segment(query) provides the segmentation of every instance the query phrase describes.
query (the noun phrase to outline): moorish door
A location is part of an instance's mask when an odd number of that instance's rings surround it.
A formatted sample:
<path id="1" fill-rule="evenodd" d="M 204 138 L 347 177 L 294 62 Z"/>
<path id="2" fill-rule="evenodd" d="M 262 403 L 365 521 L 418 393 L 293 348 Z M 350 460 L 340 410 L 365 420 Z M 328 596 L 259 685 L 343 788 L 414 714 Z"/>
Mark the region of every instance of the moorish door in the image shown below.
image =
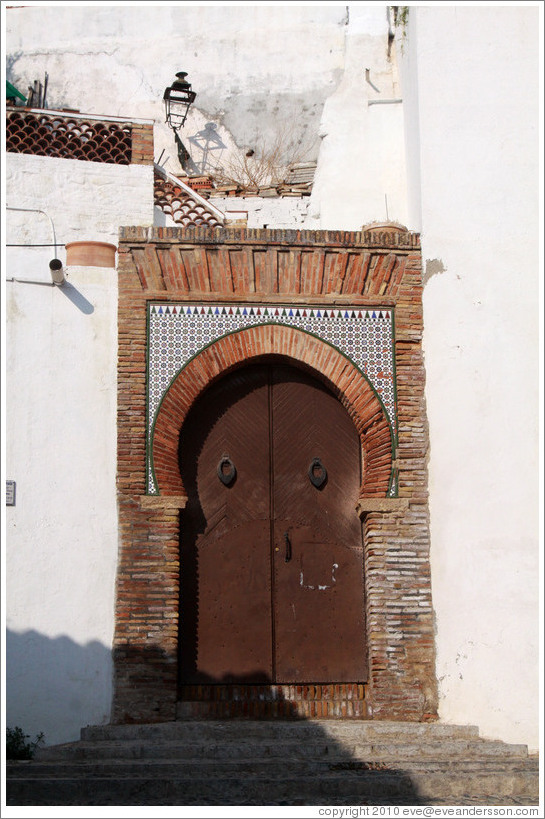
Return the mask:
<path id="1" fill-rule="evenodd" d="M 194 406 L 180 433 L 180 468 L 189 499 L 181 520 L 180 684 L 225 683 L 329 683 L 366 680 L 366 659 L 361 525 L 355 507 L 362 477 L 359 436 L 345 408 L 321 382 L 297 368 L 274 362 L 239 368 L 210 387 Z"/>

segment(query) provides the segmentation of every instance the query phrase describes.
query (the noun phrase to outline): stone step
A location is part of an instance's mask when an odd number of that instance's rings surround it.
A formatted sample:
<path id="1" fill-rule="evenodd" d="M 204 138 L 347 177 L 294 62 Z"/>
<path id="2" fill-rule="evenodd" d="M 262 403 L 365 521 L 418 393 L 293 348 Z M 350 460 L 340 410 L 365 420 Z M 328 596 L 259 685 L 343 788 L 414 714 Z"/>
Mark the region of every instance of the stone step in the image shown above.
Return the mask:
<path id="1" fill-rule="evenodd" d="M 345 771 L 314 776 L 286 774 L 278 779 L 267 776 L 217 776 L 202 778 L 177 776 L 93 776 L 37 778 L 32 776 L 30 767 L 27 777 L 7 778 L 7 805 L 125 805 L 162 804 L 179 805 L 303 805 L 340 803 L 346 805 L 371 804 L 486 804 L 537 804 L 537 771 L 512 770 L 463 772 L 388 770 Z"/>
<path id="2" fill-rule="evenodd" d="M 399 770 L 416 775 L 441 773 L 459 777 L 477 774 L 532 772 L 538 770 L 538 762 L 531 758 L 521 759 L 476 759 L 468 761 L 458 760 L 414 760 L 366 761 L 340 757 L 313 759 L 290 758 L 256 759 L 249 756 L 242 756 L 228 759 L 173 760 L 167 757 L 151 759 L 124 759 L 68 761 L 34 761 L 30 764 L 8 763 L 11 778 L 65 778 L 89 777 L 102 778 L 122 778 L 149 775 L 152 771 L 154 777 L 178 778 L 201 778 L 235 776 L 245 779 L 252 777 L 283 778 L 288 774 L 294 776 L 327 775 L 340 772 L 357 773 L 372 771 L 395 772 Z"/>
<path id="3" fill-rule="evenodd" d="M 179 720 L 166 723 L 107 725 L 89 726 L 81 729 L 81 740 L 93 741 L 141 739 L 150 740 L 181 740 L 188 741 L 192 738 L 199 741 L 246 737 L 264 737 L 274 741 L 293 738 L 303 741 L 318 737 L 336 739 L 354 737 L 360 742 L 382 740 L 387 737 L 390 742 L 407 742 L 419 737 L 428 741 L 439 738 L 479 738 L 478 728 L 474 726 L 463 726 L 438 723 L 396 722 L 382 721 L 354 720 L 232 720 L 225 721 L 205 720 Z"/>
<path id="4" fill-rule="evenodd" d="M 364 761 L 371 760 L 383 761 L 424 759 L 523 758 L 527 757 L 527 748 L 523 745 L 509 745 L 501 742 L 478 739 L 441 739 L 429 740 L 422 738 L 413 742 L 387 741 L 361 742 L 354 737 L 332 739 L 327 737 L 320 737 L 309 741 L 285 740 L 274 741 L 267 737 L 260 739 L 228 737 L 201 742 L 176 740 L 166 741 L 124 740 L 81 741 L 42 749 L 37 752 L 38 761 L 69 760 L 149 759 L 183 760 L 248 758 L 268 760 L 338 758 Z"/>
<path id="5" fill-rule="evenodd" d="M 197 721 L 189 720 L 161 724 L 89 726 L 81 730 L 81 741 L 41 749 L 33 761 L 6 763 L 7 805 L 316 805 L 414 805 L 451 804 L 492 805 L 538 804 L 539 765 L 537 756 L 528 756 L 527 747 L 482 739 L 474 726 L 358 721 Z"/>

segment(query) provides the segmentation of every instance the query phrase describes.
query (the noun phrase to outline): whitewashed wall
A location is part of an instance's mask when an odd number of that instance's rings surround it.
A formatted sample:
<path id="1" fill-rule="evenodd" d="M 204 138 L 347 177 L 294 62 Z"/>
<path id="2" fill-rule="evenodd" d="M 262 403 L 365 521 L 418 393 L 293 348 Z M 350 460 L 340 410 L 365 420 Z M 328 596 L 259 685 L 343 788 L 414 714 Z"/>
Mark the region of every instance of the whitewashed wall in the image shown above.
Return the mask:
<path id="1" fill-rule="evenodd" d="M 52 234 L 50 226 L 52 220 L 60 252 L 65 244 L 82 239 L 101 241 L 117 245 L 119 225 L 145 225 L 153 223 L 153 165 L 121 165 L 81 161 L 74 159 L 45 158 L 23 154 L 7 154 L 6 158 L 5 175 L 6 231 L 16 232 L 18 237 L 14 242 L 50 242 Z M 47 211 L 50 218 L 10 210 L 13 208 L 41 209 Z M 5 234 L 6 245 L 13 243 Z M 16 251 L 10 248 L 11 259 Z"/>
<path id="2" fill-rule="evenodd" d="M 404 222 L 406 217 L 401 109 L 398 103 L 368 105 L 368 101 L 397 99 L 396 62 L 387 55 L 388 7 L 370 4 L 298 6 L 294 4 L 267 6 L 190 5 L 179 3 L 167 6 L 118 6 L 20 7 L 6 12 L 8 79 L 24 91 L 28 84 L 49 74 L 47 97 L 49 107 L 72 107 L 89 114 L 155 119 L 155 157 L 172 174 L 181 172 L 172 131 L 164 124 L 163 93 L 178 71 L 185 70 L 197 97 L 180 136 L 192 159 L 192 171 L 207 173 L 221 165 L 230 174 L 249 150 L 270 152 L 276 145 L 287 161 L 320 160 L 311 204 L 304 222 L 309 229 L 360 229 L 364 223 L 387 217 Z"/>
<path id="3" fill-rule="evenodd" d="M 163 125 L 161 95 L 178 70 L 186 70 L 198 97 L 182 135 L 199 171 L 211 168 L 237 146 L 242 152 L 286 129 L 309 150 L 301 159 L 318 159 L 314 190 L 300 226 L 319 229 L 356 229 L 387 216 L 421 232 L 428 279 L 424 296 L 427 394 L 431 441 L 430 468 L 433 596 L 436 613 L 440 715 L 447 722 L 477 723 L 486 735 L 537 746 L 537 251 L 537 13 L 530 7 L 410 7 L 408 36 L 404 42 L 398 79 L 395 52 L 388 57 L 388 7 L 375 4 L 253 7 L 179 5 L 115 6 L 24 7 L 6 12 L 8 78 L 20 87 L 49 73 L 48 105 L 78 108 L 87 113 L 155 119 L 155 155 L 173 174 L 179 170 L 171 131 Z M 10 684 L 16 694 L 14 715 L 34 714 L 24 730 L 45 730 L 50 742 L 76 737 L 81 724 L 106 720 L 109 706 L 109 660 L 96 660 L 111 643 L 115 562 L 115 414 L 115 344 L 111 337 L 115 288 L 111 272 L 80 270 L 69 280 L 80 293 L 80 307 L 58 290 L 8 283 L 8 304 L 13 328 L 8 355 L 11 401 L 40 397 L 32 409 L 11 411 L 7 477 L 17 478 L 20 503 L 9 512 L 9 627 L 18 635 L 16 651 L 26 664 L 30 645 L 36 649 L 41 677 L 66 655 L 61 641 L 89 661 L 84 680 L 67 667 L 60 690 L 63 707 L 39 699 L 40 680 L 22 663 Z M 100 185 L 82 183 L 74 200 L 58 196 L 86 163 L 55 160 L 9 159 L 24 170 L 15 188 L 29 206 L 52 208 L 58 237 L 113 240 L 119 224 L 152 224 L 151 169 L 128 169 L 126 183 L 149 185 L 147 203 L 113 186 L 103 200 Z M 12 259 L 6 275 L 45 276 L 43 265 L 31 251 Z M 33 195 L 45 161 L 58 163 L 44 199 Z M 98 666 L 100 695 L 87 701 L 92 675 Z M 251 218 L 271 226 L 286 213 L 276 211 L 269 222 L 252 206 Z M 215 142 L 203 138 L 208 121 L 218 135 Z M 48 726 L 41 717 L 48 710 L 61 715 Z M 60 335 L 70 337 L 70 346 L 58 348 Z M 43 475 L 51 486 L 61 492 L 46 492 Z M 60 166 L 70 172 L 65 187 Z M 103 209 L 112 194 L 113 212 Z M 85 517 L 89 531 L 77 525 Z"/>
<path id="4" fill-rule="evenodd" d="M 308 228 L 358 230 L 366 223 L 388 219 L 405 224 L 407 219 L 402 107 L 400 102 L 395 51 L 388 57 L 388 34 L 392 28 L 387 6 L 349 5 L 350 25 L 346 28 L 343 72 L 338 86 L 326 101 L 320 127 L 321 147 L 309 213 Z"/>
<path id="5" fill-rule="evenodd" d="M 410 8 L 403 62 L 412 227 L 420 230 L 428 280 L 424 292 L 424 341 L 431 451 L 429 460 L 432 558 L 432 591 L 437 621 L 437 672 L 440 689 L 440 716 L 444 721 L 478 724 L 484 735 L 527 744 L 536 751 L 539 740 L 539 551 L 538 420 L 540 275 L 539 262 L 538 38 L 540 26 L 538 9 L 521 6 L 476 8 L 461 5 Z"/>
<path id="6" fill-rule="evenodd" d="M 310 197 L 220 197 L 212 196 L 209 201 L 225 214 L 228 219 L 242 218 L 246 215 L 248 228 L 304 229 L 308 227 L 307 223 Z"/>
<path id="7" fill-rule="evenodd" d="M 48 744 L 76 739 L 83 725 L 109 721 L 112 692 L 112 645 L 114 614 L 114 591 L 118 542 L 115 476 L 116 466 L 117 275 L 114 268 L 68 267 L 63 287 L 52 286 L 48 263 L 55 255 L 55 248 L 6 247 L 5 284 L 6 338 L 6 381 L 5 466 L 7 479 L 16 481 L 16 505 L 5 509 L 7 597 L 6 604 L 6 724 L 19 727 L 32 736 L 43 730 Z M 59 245 L 56 256 L 65 262 L 64 243 L 84 239 L 117 243 L 117 225 L 122 217 L 129 224 L 151 224 L 153 211 L 153 174 L 151 166 L 120 166 L 10 154 L 6 163 L 6 205 L 29 210 L 5 212 L 5 244 L 51 244 L 53 227 Z"/>

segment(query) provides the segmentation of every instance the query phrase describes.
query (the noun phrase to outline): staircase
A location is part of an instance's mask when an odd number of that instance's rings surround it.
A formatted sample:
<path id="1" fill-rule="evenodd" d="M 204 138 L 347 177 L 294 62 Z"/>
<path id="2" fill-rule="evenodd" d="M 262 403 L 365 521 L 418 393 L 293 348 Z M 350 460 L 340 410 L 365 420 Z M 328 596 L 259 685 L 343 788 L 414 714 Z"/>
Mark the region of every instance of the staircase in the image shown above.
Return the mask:
<path id="1" fill-rule="evenodd" d="M 528 755 L 526 746 L 481 739 L 476 727 L 358 720 L 243 720 L 217 721 L 192 719 L 162 724 L 93 726 L 82 729 L 80 741 L 41 749 L 32 761 L 6 763 L 7 806 L 40 805 L 258 805 L 347 805 L 538 805 L 538 757 Z"/>

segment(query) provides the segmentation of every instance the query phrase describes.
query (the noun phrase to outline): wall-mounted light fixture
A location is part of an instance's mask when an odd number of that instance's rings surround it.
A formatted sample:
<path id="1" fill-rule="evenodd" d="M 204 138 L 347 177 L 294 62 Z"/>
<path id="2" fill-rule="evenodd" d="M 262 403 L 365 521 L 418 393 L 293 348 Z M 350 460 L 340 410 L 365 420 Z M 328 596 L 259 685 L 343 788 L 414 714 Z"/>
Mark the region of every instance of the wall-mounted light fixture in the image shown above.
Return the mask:
<path id="1" fill-rule="evenodd" d="M 186 81 L 187 72 L 177 72 L 176 79 L 170 87 L 166 87 L 163 98 L 165 105 L 166 122 L 175 132 L 182 128 L 185 122 L 189 109 L 196 97 L 196 92 L 191 90 L 191 84 Z"/>
<path id="2" fill-rule="evenodd" d="M 58 259 L 54 259 L 49 262 L 49 267 L 52 280 L 55 285 L 62 286 L 65 282 L 65 277 L 62 262 Z"/>

